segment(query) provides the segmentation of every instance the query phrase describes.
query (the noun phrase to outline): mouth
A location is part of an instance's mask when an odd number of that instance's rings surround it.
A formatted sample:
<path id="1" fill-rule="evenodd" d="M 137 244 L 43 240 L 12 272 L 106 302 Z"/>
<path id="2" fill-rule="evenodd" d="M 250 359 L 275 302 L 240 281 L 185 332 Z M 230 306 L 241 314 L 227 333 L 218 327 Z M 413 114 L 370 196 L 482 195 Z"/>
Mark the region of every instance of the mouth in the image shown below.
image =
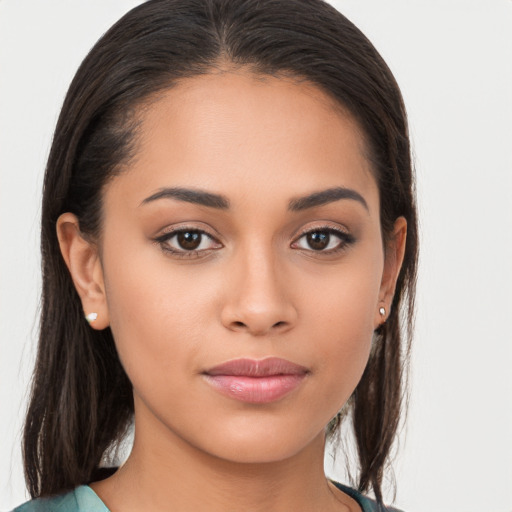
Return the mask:
<path id="1" fill-rule="evenodd" d="M 207 383 L 211 385 L 215 390 L 230 398 L 247 403 L 260 404 L 275 402 L 283 398 L 297 388 L 308 374 L 308 369 L 284 359 L 271 357 L 263 360 L 243 359 L 238 359 L 230 361 L 206 370 L 203 375 Z"/>

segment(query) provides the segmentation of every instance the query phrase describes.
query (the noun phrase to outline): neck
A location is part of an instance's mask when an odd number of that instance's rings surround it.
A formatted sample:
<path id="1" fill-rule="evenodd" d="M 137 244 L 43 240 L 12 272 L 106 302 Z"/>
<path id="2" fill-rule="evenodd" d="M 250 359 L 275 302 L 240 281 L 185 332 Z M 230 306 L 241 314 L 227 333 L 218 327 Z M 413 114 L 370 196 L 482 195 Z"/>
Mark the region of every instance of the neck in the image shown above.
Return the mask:
<path id="1" fill-rule="evenodd" d="M 300 452 L 287 459 L 262 463 L 241 463 L 224 460 L 199 451 L 178 437 L 164 447 L 136 433 L 133 449 L 127 461 L 112 477 L 91 485 L 112 512 L 122 511 L 151 510 L 160 512 L 180 510 L 184 512 L 202 510 L 213 512 L 225 512 L 235 510 L 243 510 L 249 512 L 279 512 L 292 510 L 296 512 L 318 510 L 331 511 L 347 511 L 353 509 L 349 499 L 332 488 L 325 477 L 323 467 L 323 459 L 325 439 L 323 435 L 318 436 Z"/>

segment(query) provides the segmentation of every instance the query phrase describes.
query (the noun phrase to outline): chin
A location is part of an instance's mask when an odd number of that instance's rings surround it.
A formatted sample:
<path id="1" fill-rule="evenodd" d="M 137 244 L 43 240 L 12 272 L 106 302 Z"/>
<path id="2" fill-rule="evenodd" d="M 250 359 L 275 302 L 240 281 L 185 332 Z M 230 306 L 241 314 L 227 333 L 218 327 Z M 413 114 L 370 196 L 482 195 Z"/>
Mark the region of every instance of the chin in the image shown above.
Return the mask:
<path id="1" fill-rule="evenodd" d="M 315 434 L 310 432 L 302 432 L 296 428 L 267 428 L 261 432 L 254 431 L 250 432 L 246 431 L 235 433 L 230 432 L 231 435 L 214 436 L 210 437 L 208 446 L 204 446 L 203 450 L 218 458 L 235 463 L 244 464 L 266 464 L 280 462 L 291 458 L 313 446 L 317 449 L 319 444 L 323 448 L 325 428 L 321 427 L 320 431 Z"/>

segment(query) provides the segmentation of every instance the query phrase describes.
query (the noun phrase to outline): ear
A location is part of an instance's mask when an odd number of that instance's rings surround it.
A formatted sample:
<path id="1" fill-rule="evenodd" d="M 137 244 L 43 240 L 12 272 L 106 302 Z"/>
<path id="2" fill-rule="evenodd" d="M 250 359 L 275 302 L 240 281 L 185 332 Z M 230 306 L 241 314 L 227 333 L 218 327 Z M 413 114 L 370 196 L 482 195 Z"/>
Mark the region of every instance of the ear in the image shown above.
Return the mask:
<path id="1" fill-rule="evenodd" d="M 383 323 L 389 315 L 396 287 L 397 280 L 401 269 L 405 253 L 407 229 L 407 222 L 404 217 L 400 217 L 395 221 L 393 232 L 391 237 L 387 242 L 385 247 L 384 266 L 379 296 L 379 302 L 375 320 L 375 329 Z M 380 308 L 384 308 L 384 313 L 383 315 Z"/>
<path id="2" fill-rule="evenodd" d="M 72 278 L 75 287 L 80 297 L 85 316 L 89 315 L 89 324 L 95 329 L 103 329 L 109 326 L 109 319 L 102 267 L 97 246 L 84 238 L 80 230 L 79 222 L 76 216 L 68 212 L 61 215 L 57 221 L 56 227 L 61 252 Z M 95 312 L 97 317 L 93 318 Z"/>

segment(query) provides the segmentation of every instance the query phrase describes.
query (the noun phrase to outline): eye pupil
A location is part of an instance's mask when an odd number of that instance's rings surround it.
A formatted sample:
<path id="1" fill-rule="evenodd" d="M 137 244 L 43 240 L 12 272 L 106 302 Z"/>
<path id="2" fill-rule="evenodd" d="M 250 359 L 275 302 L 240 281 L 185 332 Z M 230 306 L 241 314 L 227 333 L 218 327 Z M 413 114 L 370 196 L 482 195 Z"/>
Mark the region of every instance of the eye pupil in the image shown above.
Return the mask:
<path id="1" fill-rule="evenodd" d="M 177 240 L 182 249 L 193 250 L 200 246 L 201 239 L 201 233 L 197 232 L 189 231 L 184 231 L 186 232 L 181 232 L 177 234 Z"/>
<path id="2" fill-rule="evenodd" d="M 310 247 L 315 250 L 321 250 L 328 246 L 330 239 L 329 234 L 324 232 L 312 232 L 307 235 L 307 240 Z"/>

